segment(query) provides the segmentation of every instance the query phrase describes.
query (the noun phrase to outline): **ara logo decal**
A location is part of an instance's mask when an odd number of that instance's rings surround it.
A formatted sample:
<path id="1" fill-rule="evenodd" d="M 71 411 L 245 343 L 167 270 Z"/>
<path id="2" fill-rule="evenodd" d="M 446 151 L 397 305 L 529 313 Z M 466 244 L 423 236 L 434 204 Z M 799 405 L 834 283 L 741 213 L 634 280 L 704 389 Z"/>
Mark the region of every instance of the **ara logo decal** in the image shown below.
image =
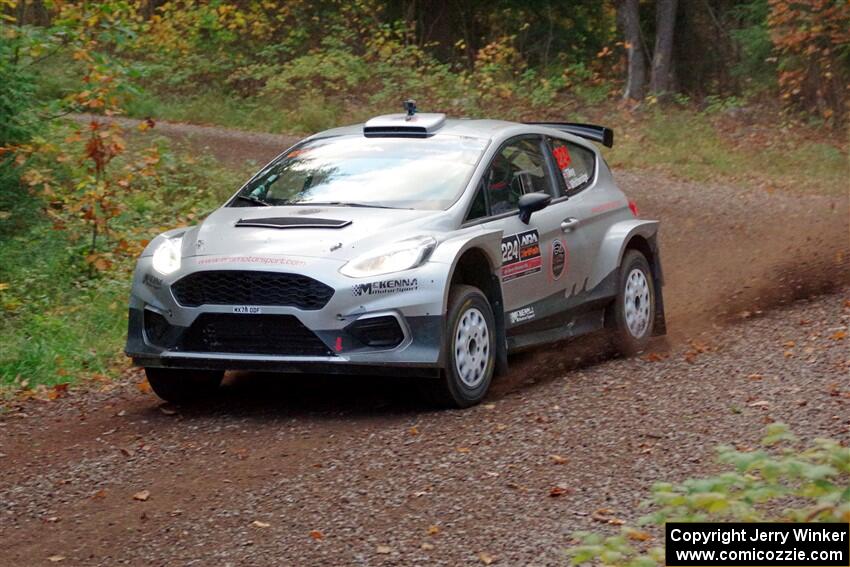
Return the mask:
<path id="1" fill-rule="evenodd" d="M 399 279 L 387 280 L 354 285 L 352 291 L 354 296 L 373 295 L 383 295 L 417 290 L 419 286 L 417 278 L 403 278 Z"/>
<path id="2" fill-rule="evenodd" d="M 515 324 L 531 320 L 535 317 L 535 312 L 533 307 L 529 306 L 512 312 L 510 314 L 510 323 Z"/>
<path id="3" fill-rule="evenodd" d="M 552 242 L 551 257 L 551 272 L 554 280 L 558 280 L 563 274 L 566 268 L 568 252 L 563 240 L 557 239 Z"/>
<path id="4" fill-rule="evenodd" d="M 540 272 L 542 268 L 542 260 L 541 256 L 538 231 L 534 229 L 504 237 L 501 244 L 502 258 L 502 265 L 501 272 L 503 281 L 505 282 L 531 274 Z"/>

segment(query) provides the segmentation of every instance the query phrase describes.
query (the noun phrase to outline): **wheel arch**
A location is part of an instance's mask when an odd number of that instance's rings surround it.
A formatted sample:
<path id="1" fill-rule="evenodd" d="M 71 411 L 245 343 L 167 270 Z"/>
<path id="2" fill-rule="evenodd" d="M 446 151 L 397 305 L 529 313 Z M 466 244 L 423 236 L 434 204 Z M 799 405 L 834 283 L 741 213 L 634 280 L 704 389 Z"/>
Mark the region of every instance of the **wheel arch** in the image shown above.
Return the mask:
<path id="1" fill-rule="evenodd" d="M 507 368 L 507 352 L 504 307 L 500 275 L 501 261 L 501 231 L 488 231 L 453 246 L 451 264 L 446 281 L 443 300 L 443 314 L 447 309 L 451 286 L 455 284 L 464 284 L 473 286 L 481 290 L 488 300 L 492 309 L 496 327 L 497 347 L 496 374 L 503 374 Z"/>
<path id="2" fill-rule="evenodd" d="M 663 288 L 664 281 L 658 239 L 659 221 L 633 219 L 616 223 L 610 228 L 603 241 L 597 263 L 591 283 L 598 283 L 613 272 L 617 275 L 614 281 L 619 282 L 619 272 L 625 253 L 629 250 L 636 250 L 640 252 L 646 257 L 651 269 L 656 298 L 655 319 L 653 330 L 653 335 L 662 335 L 666 333 L 666 321 L 664 313 Z"/>

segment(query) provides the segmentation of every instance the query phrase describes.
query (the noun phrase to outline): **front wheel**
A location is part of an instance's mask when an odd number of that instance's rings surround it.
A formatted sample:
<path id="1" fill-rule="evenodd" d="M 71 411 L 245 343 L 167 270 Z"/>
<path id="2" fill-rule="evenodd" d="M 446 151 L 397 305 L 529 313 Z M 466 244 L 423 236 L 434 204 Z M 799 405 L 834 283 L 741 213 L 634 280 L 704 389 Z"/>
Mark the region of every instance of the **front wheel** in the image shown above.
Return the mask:
<path id="1" fill-rule="evenodd" d="M 224 373 L 220 371 L 192 370 L 164 368 L 144 368 L 149 383 L 153 391 L 163 400 L 174 403 L 187 403 L 211 395 L 220 385 Z"/>
<path id="2" fill-rule="evenodd" d="M 456 285 L 451 287 L 447 315 L 447 322 L 444 339 L 444 346 L 446 354 L 446 365 L 438 382 L 431 385 L 438 404 L 464 408 L 479 403 L 485 396 L 492 380 L 496 359 L 496 332 L 495 321 L 491 307 L 486 297 L 478 288 L 466 285 Z"/>
<path id="3" fill-rule="evenodd" d="M 620 275 L 617 296 L 609 308 L 607 318 L 611 323 L 613 339 L 616 348 L 623 354 L 629 356 L 642 352 L 648 344 L 653 331 L 655 312 L 655 291 L 650 266 L 644 255 L 636 250 L 628 250 L 624 255 L 620 268 Z"/>

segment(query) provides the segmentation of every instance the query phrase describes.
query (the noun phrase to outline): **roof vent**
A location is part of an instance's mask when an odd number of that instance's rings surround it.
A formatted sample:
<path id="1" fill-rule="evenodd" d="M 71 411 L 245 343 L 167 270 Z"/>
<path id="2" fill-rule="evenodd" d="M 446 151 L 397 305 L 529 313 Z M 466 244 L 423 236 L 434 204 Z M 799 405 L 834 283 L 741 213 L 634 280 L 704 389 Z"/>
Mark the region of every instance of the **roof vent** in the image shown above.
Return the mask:
<path id="1" fill-rule="evenodd" d="M 364 124 L 363 132 L 366 137 L 427 137 L 432 135 L 443 126 L 446 120 L 446 115 L 442 113 L 418 113 L 414 114 L 410 112 L 406 114 L 392 114 L 379 116 L 371 119 Z"/>

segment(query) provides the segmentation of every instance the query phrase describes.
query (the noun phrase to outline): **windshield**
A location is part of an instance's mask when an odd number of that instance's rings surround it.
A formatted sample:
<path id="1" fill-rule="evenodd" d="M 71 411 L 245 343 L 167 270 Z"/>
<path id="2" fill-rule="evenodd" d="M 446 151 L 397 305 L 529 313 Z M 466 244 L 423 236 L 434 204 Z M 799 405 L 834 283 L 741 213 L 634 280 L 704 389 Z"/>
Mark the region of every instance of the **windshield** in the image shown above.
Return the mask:
<path id="1" fill-rule="evenodd" d="M 437 135 L 427 138 L 365 138 L 361 135 L 344 135 L 306 142 L 274 161 L 252 179 L 237 195 L 229 206 L 271 206 L 305 204 L 443 210 L 452 205 L 464 189 L 487 144 L 487 140 L 451 135 Z"/>

